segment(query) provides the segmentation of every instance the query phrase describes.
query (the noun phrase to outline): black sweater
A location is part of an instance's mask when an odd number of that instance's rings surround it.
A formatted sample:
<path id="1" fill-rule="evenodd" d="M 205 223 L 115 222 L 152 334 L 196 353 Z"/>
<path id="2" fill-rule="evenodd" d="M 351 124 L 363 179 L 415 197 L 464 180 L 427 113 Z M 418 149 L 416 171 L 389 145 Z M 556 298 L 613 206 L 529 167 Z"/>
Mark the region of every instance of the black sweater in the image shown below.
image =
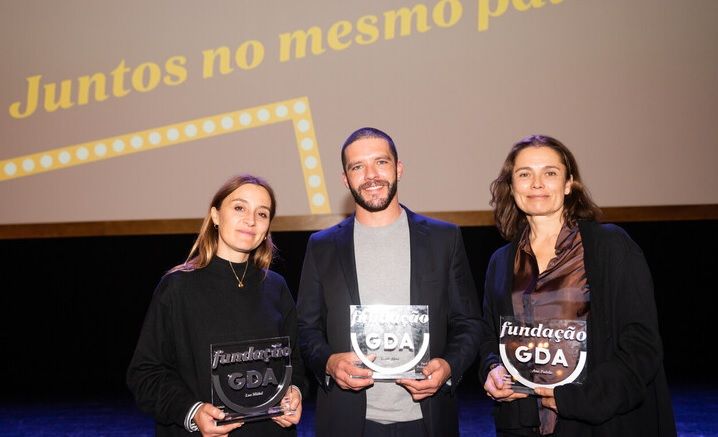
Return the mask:
<path id="1" fill-rule="evenodd" d="M 600 225 L 594 222 L 579 222 L 584 248 L 584 260 L 590 291 L 590 313 L 588 317 L 588 341 L 587 380 L 582 384 L 568 384 L 554 389 L 559 415 L 559 421 L 555 436 L 632 436 L 675 436 L 676 432 L 669 393 L 662 362 L 663 353 L 656 312 L 651 275 L 641 251 L 621 228 L 611 225 Z M 482 322 L 482 342 L 480 347 L 481 381 L 485 381 L 491 364 L 498 361 L 498 331 L 500 315 L 513 315 L 511 292 L 516 241 L 498 250 L 492 257 L 487 271 Z M 539 424 L 536 398 L 530 397 L 510 402 L 496 403 L 495 418 L 497 431 L 509 431 L 516 434 L 529 433 Z"/>
<path id="2" fill-rule="evenodd" d="M 296 341 L 296 315 L 294 301 L 283 277 L 271 271 L 266 275 L 252 264 L 248 267 L 243 288 L 238 288 L 237 282 L 226 260 L 215 257 L 207 267 L 190 272 L 174 272 L 164 276 L 157 287 L 144 322 L 138 343 L 127 373 L 127 382 L 140 409 L 155 417 L 157 436 L 187 435 L 183 425 L 185 417 L 192 405 L 199 401 L 211 403 L 210 376 L 210 344 L 284 336 L 289 336 L 292 347 L 293 384 L 303 389 L 304 371 Z M 277 436 L 296 435 L 296 429 L 283 429 L 271 420 L 247 423 L 230 435 L 239 436 Z M 244 270 L 244 265 L 235 265 L 237 273 Z"/>

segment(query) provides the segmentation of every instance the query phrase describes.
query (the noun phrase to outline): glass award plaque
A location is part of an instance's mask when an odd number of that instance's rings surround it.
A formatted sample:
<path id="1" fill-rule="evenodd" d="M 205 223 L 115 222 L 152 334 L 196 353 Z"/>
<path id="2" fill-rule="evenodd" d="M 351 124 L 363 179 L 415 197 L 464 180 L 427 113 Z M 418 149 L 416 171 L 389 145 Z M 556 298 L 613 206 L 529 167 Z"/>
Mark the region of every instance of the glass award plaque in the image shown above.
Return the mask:
<path id="1" fill-rule="evenodd" d="M 587 328 L 584 320 L 546 320 L 527 322 L 518 318 L 501 316 L 499 348 L 502 363 L 511 376 L 512 389 L 516 392 L 534 394 L 533 388 L 540 387 L 552 388 L 564 384 L 582 382 L 585 378 Z"/>
<path id="2" fill-rule="evenodd" d="M 290 358 L 291 352 L 289 337 L 271 338 L 211 345 L 211 385 L 212 403 L 225 412 L 225 419 L 217 421 L 218 425 L 237 422 L 248 422 L 260 420 L 283 414 L 288 411 L 287 405 L 282 403 L 285 394 L 291 384 L 292 367 Z"/>
<path id="3" fill-rule="evenodd" d="M 429 320 L 428 305 L 350 305 L 350 331 L 352 348 L 360 360 L 360 364 L 372 370 L 374 381 L 393 380 L 404 378 L 425 379 L 422 370 L 429 361 Z M 375 358 L 371 359 L 372 354 Z"/>

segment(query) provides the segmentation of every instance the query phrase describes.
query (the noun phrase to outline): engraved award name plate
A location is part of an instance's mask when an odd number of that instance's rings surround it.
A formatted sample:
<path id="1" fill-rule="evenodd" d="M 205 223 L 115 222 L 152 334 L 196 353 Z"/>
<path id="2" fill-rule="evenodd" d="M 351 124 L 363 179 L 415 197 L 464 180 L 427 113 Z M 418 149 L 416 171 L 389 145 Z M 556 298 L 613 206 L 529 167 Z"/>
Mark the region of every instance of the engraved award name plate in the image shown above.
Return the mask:
<path id="1" fill-rule="evenodd" d="M 499 350 L 503 366 L 507 369 L 512 379 L 512 389 L 516 392 L 534 394 L 533 389 L 537 387 L 551 388 L 568 383 L 580 383 L 585 379 L 586 349 L 586 339 L 587 335 L 586 322 L 581 320 L 535 320 L 530 323 L 520 319 L 502 316 L 500 328 Z"/>
<path id="2" fill-rule="evenodd" d="M 287 405 L 282 405 L 282 400 L 291 383 L 292 368 L 290 359 L 291 349 L 288 336 L 211 345 L 211 382 L 212 404 L 225 411 L 225 418 L 217 423 L 222 424 L 237 422 L 250 422 L 284 414 Z"/>
<path id="3" fill-rule="evenodd" d="M 352 347 L 362 364 L 373 371 L 373 379 L 377 381 L 387 381 L 403 378 L 424 379 L 425 375 L 421 372 L 429 360 L 429 314 L 427 305 L 350 305 L 350 331 Z M 374 361 L 369 357 L 375 355 Z"/>

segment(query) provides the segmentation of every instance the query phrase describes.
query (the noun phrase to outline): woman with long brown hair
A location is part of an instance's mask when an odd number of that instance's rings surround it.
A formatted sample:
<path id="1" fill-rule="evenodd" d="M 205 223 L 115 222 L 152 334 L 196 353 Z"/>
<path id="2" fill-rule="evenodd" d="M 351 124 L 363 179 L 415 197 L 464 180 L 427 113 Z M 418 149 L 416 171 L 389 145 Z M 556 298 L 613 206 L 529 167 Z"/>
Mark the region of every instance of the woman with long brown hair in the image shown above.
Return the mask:
<path id="1" fill-rule="evenodd" d="M 141 409 L 155 417 L 157 436 L 176 436 L 199 430 L 204 435 L 219 436 L 223 435 L 274 436 L 296 435 L 295 426 L 301 418 L 301 387 L 303 380 L 303 366 L 296 345 L 297 324 L 294 301 L 283 277 L 269 269 L 275 249 L 270 232 L 270 225 L 276 210 L 275 193 L 265 180 L 251 175 L 239 175 L 228 180 L 213 197 L 197 238 L 186 261 L 170 270 L 159 283 L 147 314 L 127 376 L 128 385 Z M 291 344 L 292 384 L 285 397 L 290 409 L 286 413 L 267 420 L 244 424 L 240 422 L 218 426 L 214 421 L 225 418 L 225 413 L 213 405 L 210 387 L 210 345 L 279 337 L 288 335 Z"/>
<path id="2" fill-rule="evenodd" d="M 488 396 L 496 401 L 494 414 L 497 436 L 675 436 L 676 432 L 670 399 L 662 362 L 662 351 L 650 272 L 640 249 L 620 227 L 597 223 L 601 211 L 591 199 L 582 181 L 575 158 L 568 148 L 556 139 L 535 134 L 516 143 L 509 153 L 496 180 L 490 185 L 496 224 L 502 236 L 511 242 L 494 253 L 488 267 L 485 284 L 480 353 L 480 378 Z M 523 322 L 528 326 L 556 327 L 556 334 L 566 332 L 562 327 L 585 327 L 585 380 L 567 378 L 570 358 L 566 358 L 554 338 L 535 341 L 534 334 L 523 334 L 527 339 L 524 345 L 519 334 L 509 342 L 501 337 Z M 515 391 L 507 367 L 514 371 L 513 376 L 535 390 L 535 396 Z M 557 366 L 540 368 L 549 353 Z M 519 332 L 554 333 L 538 328 Z M 576 368 L 581 371 L 580 359 L 576 359 Z M 518 372 L 518 368 L 526 370 L 526 376 Z"/>

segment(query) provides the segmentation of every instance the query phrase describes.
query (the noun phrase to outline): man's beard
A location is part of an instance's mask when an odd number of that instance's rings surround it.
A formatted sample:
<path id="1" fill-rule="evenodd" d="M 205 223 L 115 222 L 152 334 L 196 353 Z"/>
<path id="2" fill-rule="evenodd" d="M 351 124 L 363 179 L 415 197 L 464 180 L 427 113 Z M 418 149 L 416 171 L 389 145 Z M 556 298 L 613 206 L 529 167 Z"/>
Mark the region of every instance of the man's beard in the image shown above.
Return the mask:
<path id="1" fill-rule="evenodd" d="M 397 191 L 397 186 L 396 182 L 390 183 L 384 180 L 380 181 L 369 182 L 362 185 L 356 190 L 350 186 L 350 191 L 356 203 L 369 212 L 378 212 L 387 208 L 396 195 Z M 372 186 L 378 184 L 388 186 L 388 194 L 386 198 L 373 199 L 368 201 L 362 197 L 360 192 L 363 188 Z"/>

